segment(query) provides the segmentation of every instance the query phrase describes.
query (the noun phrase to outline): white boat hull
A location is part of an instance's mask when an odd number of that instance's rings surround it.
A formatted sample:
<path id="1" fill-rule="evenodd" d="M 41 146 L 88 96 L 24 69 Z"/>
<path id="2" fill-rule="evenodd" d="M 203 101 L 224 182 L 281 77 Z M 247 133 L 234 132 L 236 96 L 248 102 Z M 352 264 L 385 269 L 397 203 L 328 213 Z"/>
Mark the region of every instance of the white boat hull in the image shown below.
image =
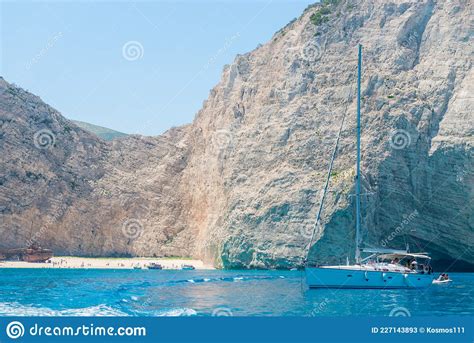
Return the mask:
<path id="1" fill-rule="evenodd" d="M 317 267 L 307 267 L 305 270 L 307 283 L 310 288 L 354 288 L 369 289 L 373 288 L 380 289 L 420 288 L 428 287 L 433 283 L 433 276 L 429 274 L 410 273 L 391 271 L 381 271 L 345 268 Z"/>

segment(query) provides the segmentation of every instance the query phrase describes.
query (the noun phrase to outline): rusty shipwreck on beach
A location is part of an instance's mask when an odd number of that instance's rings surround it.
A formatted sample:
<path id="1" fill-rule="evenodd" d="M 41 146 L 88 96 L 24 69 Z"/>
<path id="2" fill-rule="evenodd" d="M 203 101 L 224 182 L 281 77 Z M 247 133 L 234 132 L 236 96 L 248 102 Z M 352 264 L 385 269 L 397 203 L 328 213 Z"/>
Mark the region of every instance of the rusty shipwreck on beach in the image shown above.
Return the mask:
<path id="1" fill-rule="evenodd" d="M 53 253 L 52 250 L 43 248 L 36 245 L 32 245 L 27 248 L 5 249 L 0 249 L 0 260 L 15 260 L 20 261 L 31 262 L 36 263 L 45 262 L 53 257 Z"/>

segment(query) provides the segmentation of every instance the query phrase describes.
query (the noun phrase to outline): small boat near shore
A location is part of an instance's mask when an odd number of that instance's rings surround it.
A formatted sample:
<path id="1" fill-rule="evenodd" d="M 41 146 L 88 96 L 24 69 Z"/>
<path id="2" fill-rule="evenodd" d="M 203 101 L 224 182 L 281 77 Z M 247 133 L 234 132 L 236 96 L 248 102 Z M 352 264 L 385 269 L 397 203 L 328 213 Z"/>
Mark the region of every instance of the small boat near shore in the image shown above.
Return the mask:
<path id="1" fill-rule="evenodd" d="M 163 266 L 161 264 L 157 263 L 150 263 L 147 267 L 148 269 L 153 270 L 162 270 L 163 268 Z"/>
<path id="2" fill-rule="evenodd" d="M 181 266 L 181 270 L 195 270 L 195 267 L 192 265 L 185 264 Z"/>
<path id="3" fill-rule="evenodd" d="M 443 273 L 436 279 L 434 279 L 432 283 L 435 284 L 447 284 L 453 281 L 450 279 L 448 274 L 444 273 Z"/>

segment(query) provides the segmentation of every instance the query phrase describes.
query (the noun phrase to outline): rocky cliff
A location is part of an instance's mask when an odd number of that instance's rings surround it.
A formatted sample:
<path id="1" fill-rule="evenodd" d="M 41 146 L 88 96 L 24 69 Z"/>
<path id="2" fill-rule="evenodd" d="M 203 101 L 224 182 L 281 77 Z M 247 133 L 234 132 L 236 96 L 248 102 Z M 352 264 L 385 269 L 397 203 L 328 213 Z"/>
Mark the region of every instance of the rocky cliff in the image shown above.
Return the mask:
<path id="1" fill-rule="evenodd" d="M 311 250 L 311 258 L 321 262 L 340 262 L 353 255 L 354 229 L 353 193 L 355 153 L 355 105 L 356 47 L 360 42 L 364 47 L 364 68 L 362 76 L 362 116 L 363 225 L 365 245 L 401 248 L 409 241 L 412 250 L 430 251 L 439 267 L 472 268 L 474 228 L 473 91 L 472 4 L 465 0 L 394 2 L 372 0 L 368 1 L 326 1 L 321 5 L 310 6 L 301 16 L 276 33 L 268 43 L 247 54 L 237 56 L 232 64 L 225 67 L 220 82 L 211 92 L 192 124 L 171 130 L 159 137 L 128 136 L 109 142 L 100 140 L 68 121 L 38 98 L 2 80 L 0 94 L 0 143 L 2 167 L 0 176 L 1 246 L 19 246 L 33 240 L 62 254 L 97 255 L 195 256 L 223 267 L 289 267 L 300 263 L 310 236 L 329 160 L 341 121 L 345 114 L 345 122 L 323 214 L 323 224 L 317 228 L 316 241 Z"/>

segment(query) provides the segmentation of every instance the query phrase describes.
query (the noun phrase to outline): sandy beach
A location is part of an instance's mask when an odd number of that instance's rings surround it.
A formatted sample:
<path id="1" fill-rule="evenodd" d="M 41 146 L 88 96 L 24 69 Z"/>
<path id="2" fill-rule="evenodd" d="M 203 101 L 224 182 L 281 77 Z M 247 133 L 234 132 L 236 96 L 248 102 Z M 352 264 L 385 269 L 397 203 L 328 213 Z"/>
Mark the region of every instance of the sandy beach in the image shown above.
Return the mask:
<path id="1" fill-rule="evenodd" d="M 47 263 L 32 263 L 20 261 L 0 261 L 0 268 L 46 268 L 69 269 L 147 269 L 147 266 L 153 263 L 158 263 L 165 269 L 181 269 L 183 265 L 191 265 L 196 269 L 214 269 L 211 265 L 206 265 L 200 260 L 187 259 L 155 258 L 93 258 L 83 257 L 61 256 L 51 258 Z"/>

